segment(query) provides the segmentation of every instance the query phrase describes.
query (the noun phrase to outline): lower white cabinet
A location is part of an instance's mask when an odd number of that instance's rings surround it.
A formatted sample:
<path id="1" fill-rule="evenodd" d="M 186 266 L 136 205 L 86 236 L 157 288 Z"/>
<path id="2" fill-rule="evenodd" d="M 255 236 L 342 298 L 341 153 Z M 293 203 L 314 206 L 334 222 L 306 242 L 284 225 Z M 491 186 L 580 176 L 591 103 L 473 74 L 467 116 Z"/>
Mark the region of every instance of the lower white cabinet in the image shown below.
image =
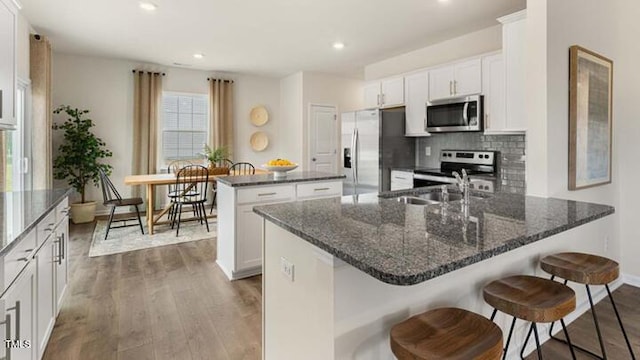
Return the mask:
<path id="1" fill-rule="evenodd" d="M 35 319 L 37 314 L 34 303 L 37 295 L 36 284 L 35 266 L 34 262 L 29 262 L 17 278 L 7 290 L 2 297 L 5 318 L 3 339 L 9 339 L 11 342 L 2 346 L 4 353 L 4 359 L 21 360 L 32 360 L 36 358 L 37 345 L 34 341 L 36 333 Z"/>
<path id="2" fill-rule="evenodd" d="M 230 280 L 234 280 L 255 275 L 262 273 L 262 218 L 253 212 L 254 206 L 267 205 L 302 200 L 309 200 L 333 197 L 340 197 L 342 193 L 342 178 L 330 181 L 304 182 L 275 185 L 237 187 L 231 187 L 221 183 L 217 184 L 218 200 L 218 233 L 217 256 L 216 262 Z"/>
<path id="3" fill-rule="evenodd" d="M 4 319 L 0 316 L 0 322 L 4 321 L 4 326 L 0 326 L 1 338 L 13 340 L 9 344 L 0 347 L 0 358 L 15 360 L 37 360 L 42 358 L 57 316 L 68 281 L 68 201 L 66 197 L 58 206 L 42 217 L 41 223 L 36 224 L 35 229 L 21 239 L 17 245 L 0 259 L 6 269 L 16 269 L 13 279 L 5 279 L 5 287 L 0 300 L 0 307 L 5 315 Z M 19 258 L 15 258 L 15 252 L 22 254 Z M 41 228 L 48 231 L 36 231 Z"/>

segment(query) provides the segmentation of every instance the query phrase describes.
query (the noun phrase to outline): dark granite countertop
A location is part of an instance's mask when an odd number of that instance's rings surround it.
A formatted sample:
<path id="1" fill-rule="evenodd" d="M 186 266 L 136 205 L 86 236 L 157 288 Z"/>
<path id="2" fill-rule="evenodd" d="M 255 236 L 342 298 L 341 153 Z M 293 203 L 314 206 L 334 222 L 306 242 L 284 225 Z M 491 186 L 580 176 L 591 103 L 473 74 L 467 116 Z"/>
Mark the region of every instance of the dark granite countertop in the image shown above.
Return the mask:
<path id="1" fill-rule="evenodd" d="M 223 184 L 233 187 L 258 186 L 263 185 L 270 185 L 286 183 L 316 181 L 342 179 L 345 178 L 345 175 L 312 171 L 303 171 L 299 172 L 289 172 L 286 177 L 280 178 L 275 178 L 273 174 L 261 174 L 241 176 L 231 176 L 218 178 L 217 181 Z"/>
<path id="2" fill-rule="evenodd" d="M 72 189 L 62 189 L 40 190 L 18 192 L 6 192 L 0 193 L 0 257 L 14 247 L 16 243 L 29 233 L 36 225 L 40 221 L 52 210 L 67 196 L 71 193 Z"/>
<path id="3" fill-rule="evenodd" d="M 386 196 L 396 196 L 403 193 L 413 194 L 424 192 L 437 191 L 433 187 L 397 192 L 391 194 L 371 194 L 338 198 L 305 201 L 255 207 L 253 211 L 283 228 L 383 282 L 396 285 L 413 285 L 523 246 L 614 213 L 615 209 L 610 206 L 551 198 L 544 198 L 503 193 L 489 194 L 474 193 L 466 217 L 460 202 L 451 202 L 446 206 L 439 204 L 426 206 L 406 205 Z"/>

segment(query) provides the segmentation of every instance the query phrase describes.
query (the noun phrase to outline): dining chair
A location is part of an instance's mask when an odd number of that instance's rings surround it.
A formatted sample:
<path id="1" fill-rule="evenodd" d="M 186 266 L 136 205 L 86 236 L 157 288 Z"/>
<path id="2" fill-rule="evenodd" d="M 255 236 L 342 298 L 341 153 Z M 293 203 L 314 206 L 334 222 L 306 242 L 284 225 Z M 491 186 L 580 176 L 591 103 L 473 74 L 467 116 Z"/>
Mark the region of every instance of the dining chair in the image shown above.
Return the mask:
<path id="1" fill-rule="evenodd" d="M 172 174 L 177 174 L 183 167 L 191 165 L 195 165 L 189 160 L 175 160 L 170 162 L 167 168 L 167 173 Z M 170 203 L 174 203 L 176 198 L 178 197 L 177 192 L 173 184 L 168 186 L 168 190 L 167 195 L 169 199 Z M 168 215 L 169 219 L 171 219 L 173 215 L 172 212 L 175 208 L 171 205 Z M 192 194 L 185 194 L 185 196 L 189 196 Z"/>
<path id="2" fill-rule="evenodd" d="M 194 214 L 200 222 L 206 224 L 207 232 L 209 232 L 209 226 L 206 214 L 205 203 L 207 199 L 207 192 L 209 180 L 209 173 L 206 167 L 199 165 L 187 165 L 178 171 L 174 188 L 176 192 L 177 196 L 174 200 L 171 206 L 174 208 L 172 212 L 171 226 L 173 230 L 177 220 L 176 233 L 176 238 L 179 234 L 183 204 L 192 206 Z"/>
<path id="3" fill-rule="evenodd" d="M 118 219 L 114 220 L 114 214 L 117 207 L 131 206 L 135 206 L 136 215 L 141 232 L 144 235 L 143 227 L 138 206 L 143 204 L 143 200 L 139 197 L 131 198 L 122 198 L 113 183 L 102 169 L 99 170 L 103 199 L 103 205 L 110 208 L 110 213 L 105 236 L 105 240 L 107 239 L 110 229 L 120 228 L 124 227 L 135 226 L 135 224 L 126 224 L 126 221 L 131 221 L 137 219 L 135 218 Z M 117 222 L 124 222 L 124 225 L 117 226 L 113 227 L 111 226 L 114 221 Z M 147 214 L 147 216 L 152 216 L 152 214 Z"/>
<path id="4" fill-rule="evenodd" d="M 230 175 L 254 175 L 255 173 L 255 168 L 253 164 L 246 162 L 239 162 L 230 167 L 229 172 Z"/>
<path id="5" fill-rule="evenodd" d="M 212 214 L 215 206 L 216 206 L 217 194 L 217 188 L 216 181 L 212 181 L 211 183 L 212 187 L 212 200 L 210 210 L 210 214 Z M 230 168 L 235 164 L 229 159 L 223 159 L 222 164 L 222 165 Z"/>

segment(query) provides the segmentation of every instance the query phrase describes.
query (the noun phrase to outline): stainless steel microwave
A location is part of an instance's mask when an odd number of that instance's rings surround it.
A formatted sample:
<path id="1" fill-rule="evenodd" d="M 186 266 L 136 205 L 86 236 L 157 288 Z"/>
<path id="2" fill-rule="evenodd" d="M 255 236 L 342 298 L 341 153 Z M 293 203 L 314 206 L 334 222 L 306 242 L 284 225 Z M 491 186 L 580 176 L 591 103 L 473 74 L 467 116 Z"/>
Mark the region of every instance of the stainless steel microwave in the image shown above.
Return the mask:
<path id="1" fill-rule="evenodd" d="M 479 95 L 475 95 L 466 97 L 429 102 L 426 105 L 426 131 L 434 133 L 441 132 L 453 132 L 482 131 L 483 107 L 483 96 Z"/>

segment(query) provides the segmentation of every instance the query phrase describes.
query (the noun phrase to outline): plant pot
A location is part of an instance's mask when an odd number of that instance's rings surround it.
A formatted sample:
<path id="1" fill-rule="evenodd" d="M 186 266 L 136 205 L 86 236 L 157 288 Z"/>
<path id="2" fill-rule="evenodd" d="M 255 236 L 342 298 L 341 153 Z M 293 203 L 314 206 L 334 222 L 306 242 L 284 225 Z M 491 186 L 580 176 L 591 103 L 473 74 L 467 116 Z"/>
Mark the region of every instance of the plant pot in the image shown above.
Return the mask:
<path id="1" fill-rule="evenodd" d="M 228 174 L 229 170 L 229 167 L 219 167 L 210 165 L 208 169 L 209 171 L 209 175 L 224 175 Z"/>
<path id="2" fill-rule="evenodd" d="M 71 219 L 74 224 L 79 224 L 84 223 L 93 222 L 95 218 L 96 206 L 97 202 L 93 201 L 82 203 L 73 203 L 70 205 L 71 209 Z"/>

